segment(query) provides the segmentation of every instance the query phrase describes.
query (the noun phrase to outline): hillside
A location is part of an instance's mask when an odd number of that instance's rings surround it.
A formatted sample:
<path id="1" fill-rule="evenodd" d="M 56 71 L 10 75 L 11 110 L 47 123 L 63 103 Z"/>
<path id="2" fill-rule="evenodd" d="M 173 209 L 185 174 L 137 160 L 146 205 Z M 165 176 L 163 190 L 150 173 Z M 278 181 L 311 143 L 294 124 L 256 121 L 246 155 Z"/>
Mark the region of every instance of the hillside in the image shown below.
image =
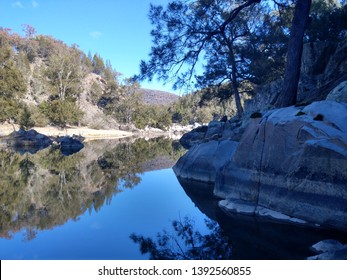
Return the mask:
<path id="1" fill-rule="evenodd" d="M 105 61 L 96 53 L 87 55 L 76 46 L 68 46 L 63 42 L 49 36 L 32 34 L 31 36 L 22 37 L 8 29 L 0 27 L 0 108 L 0 123 L 19 125 L 23 128 L 53 126 L 59 127 L 78 126 L 84 126 L 96 129 L 118 129 L 127 130 L 142 129 L 148 126 L 163 129 L 168 129 L 172 122 L 172 116 L 167 107 L 177 101 L 179 97 L 171 93 L 161 91 L 142 89 L 138 83 L 123 76 L 115 70 L 109 61 Z"/>
<path id="2" fill-rule="evenodd" d="M 142 96 L 144 104 L 155 105 L 169 105 L 173 103 L 178 101 L 179 97 L 178 95 L 169 92 L 157 90 L 145 89 L 141 88 L 139 91 Z"/>

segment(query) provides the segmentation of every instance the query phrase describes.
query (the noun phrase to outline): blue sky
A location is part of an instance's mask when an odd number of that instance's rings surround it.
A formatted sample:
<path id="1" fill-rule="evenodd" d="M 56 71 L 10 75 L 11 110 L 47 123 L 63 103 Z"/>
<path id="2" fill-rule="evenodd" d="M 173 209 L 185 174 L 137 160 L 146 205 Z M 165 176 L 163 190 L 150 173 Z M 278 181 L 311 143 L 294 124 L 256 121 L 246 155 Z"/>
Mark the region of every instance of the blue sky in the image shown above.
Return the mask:
<path id="1" fill-rule="evenodd" d="M 70 45 L 77 44 L 87 55 L 89 50 L 93 54 L 97 52 L 104 60 L 109 59 L 113 67 L 119 72 L 123 73 L 125 77 L 129 77 L 139 72 L 139 65 L 141 60 L 147 60 L 151 45 L 151 39 L 150 34 L 151 26 L 147 16 L 149 9 L 150 3 L 166 5 L 170 0 L 0 0 L 0 27 L 11 28 L 15 32 L 24 35 L 22 31 L 22 24 L 28 24 L 34 26 L 38 34 L 50 35 Z M 147 88 L 166 90 L 172 92 L 171 84 L 165 86 L 155 81 L 151 83 L 146 82 L 141 85 Z"/>

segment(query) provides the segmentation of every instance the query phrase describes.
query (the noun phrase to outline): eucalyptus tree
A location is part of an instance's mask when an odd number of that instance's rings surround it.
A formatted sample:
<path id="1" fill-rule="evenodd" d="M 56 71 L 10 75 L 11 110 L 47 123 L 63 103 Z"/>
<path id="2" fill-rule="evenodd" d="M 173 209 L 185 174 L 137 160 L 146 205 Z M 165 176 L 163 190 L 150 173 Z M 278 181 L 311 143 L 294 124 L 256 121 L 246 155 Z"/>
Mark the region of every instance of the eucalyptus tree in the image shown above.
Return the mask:
<path id="1" fill-rule="evenodd" d="M 48 87 L 50 91 L 50 96 L 47 102 L 40 103 L 40 110 L 50 119 L 52 123 L 64 127 L 69 123 L 77 124 L 83 115 L 81 110 L 76 102 L 77 101 L 82 90 L 81 85 L 82 80 L 86 74 L 83 70 L 81 62 L 82 57 L 80 51 L 75 46 L 69 47 L 62 44 L 56 46 L 48 57 L 48 61 L 45 67 L 44 76 L 48 83 Z"/>

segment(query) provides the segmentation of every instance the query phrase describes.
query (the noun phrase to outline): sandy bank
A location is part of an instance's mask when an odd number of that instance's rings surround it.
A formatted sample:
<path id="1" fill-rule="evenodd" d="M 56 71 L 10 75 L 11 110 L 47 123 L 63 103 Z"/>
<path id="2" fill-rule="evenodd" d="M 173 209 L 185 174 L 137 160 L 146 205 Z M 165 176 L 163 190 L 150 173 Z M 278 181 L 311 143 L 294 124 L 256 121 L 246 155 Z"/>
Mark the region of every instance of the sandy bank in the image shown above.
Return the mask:
<path id="1" fill-rule="evenodd" d="M 79 135 L 91 140 L 92 139 L 118 138 L 127 137 L 134 135 L 131 132 L 111 129 L 112 130 L 99 130 L 93 129 L 86 127 L 69 127 L 65 129 L 58 128 L 56 127 L 48 126 L 46 127 L 36 127 L 32 128 L 38 132 L 48 136 L 61 136 L 68 135 L 70 136 L 75 135 Z M 3 124 L 0 127 L 0 137 L 9 135 L 13 130 L 13 125 Z M 15 125 L 15 129 L 18 131 L 19 127 Z"/>

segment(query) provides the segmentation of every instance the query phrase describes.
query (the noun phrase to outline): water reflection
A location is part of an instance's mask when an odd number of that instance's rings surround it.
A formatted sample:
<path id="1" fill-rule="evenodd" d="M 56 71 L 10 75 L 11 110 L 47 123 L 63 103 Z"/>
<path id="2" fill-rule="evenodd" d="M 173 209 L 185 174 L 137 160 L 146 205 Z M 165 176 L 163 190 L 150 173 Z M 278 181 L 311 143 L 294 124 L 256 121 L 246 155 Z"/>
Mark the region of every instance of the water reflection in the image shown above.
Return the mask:
<path id="1" fill-rule="evenodd" d="M 34 238 L 39 230 L 49 229 L 65 223 L 70 219 L 75 220 L 86 211 L 93 209 L 97 211 L 106 203 L 110 203 L 113 196 L 120 192 L 125 188 L 134 188 L 141 180 L 139 174 L 145 171 L 161 167 L 151 165 L 149 161 L 162 162 L 162 166 L 172 165 L 178 157 L 182 154 L 182 150 L 176 148 L 170 139 L 159 138 L 146 141 L 142 139 L 132 140 L 87 142 L 85 148 L 79 152 L 66 156 L 58 149 L 50 148 L 31 154 L 29 150 L 24 154 L 20 151 L 8 148 L 0 149 L 0 237 L 11 238 L 17 232 L 25 229 L 25 239 L 30 240 Z"/>
<path id="2" fill-rule="evenodd" d="M 206 221 L 207 233 L 201 233 L 201 227 L 195 226 L 192 219 L 187 218 L 175 220 L 172 224 L 173 230 L 169 231 L 165 230 L 158 232 L 156 238 L 145 236 L 134 232 L 130 237 L 139 247 L 141 254 L 148 254 L 150 259 L 164 260 L 169 259 L 189 259 L 193 260 L 202 259 L 212 260 L 231 259 L 262 259 L 267 260 L 290 259 L 305 259 L 315 254 L 309 247 L 322 240 L 329 239 L 339 240 L 343 244 L 347 243 L 347 237 L 345 232 L 333 231 L 324 229 L 310 228 L 276 222 L 264 219 L 241 215 L 224 213 L 218 206 L 218 199 L 213 196 L 213 186 L 208 184 L 189 181 L 180 179 L 180 184 L 197 208 L 208 217 Z"/>
<path id="3" fill-rule="evenodd" d="M 347 239 L 346 232 L 335 231 L 326 229 L 312 228 L 276 222 L 262 218 L 233 214 L 227 214 L 221 211 L 216 200 L 213 196 L 211 185 L 184 180 L 180 180 L 180 183 L 187 194 L 198 208 L 203 213 L 208 217 L 218 222 L 224 233 L 233 243 L 233 259 L 263 259 L 268 260 L 275 259 L 305 259 L 314 253 L 309 248 L 314 244 L 325 239 L 335 239 L 340 241 L 344 244 L 347 243 Z"/>
<path id="4" fill-rule="evenodd" d="M 209 234 L 203 234 L 195 228 L 193 220 L 186 216 L 183 220 L 176 220 L 172 222 L 173 233 L 165 230 L 161 233 L 158 233 L 156 242 L 153 238 L 145 238 L 144 236 L 133 233 L 130 237 L 134 242 L 139 244 L 141 253 L 145 254 L 149 253 L 150 259 L 155 260 L 226 260 L 232 258 L 232 247 L 230 239 L 225 235 L 223 231 L 215 221 L 208 219 L 205 220 L 206 227 L 208 228 Z"/>

